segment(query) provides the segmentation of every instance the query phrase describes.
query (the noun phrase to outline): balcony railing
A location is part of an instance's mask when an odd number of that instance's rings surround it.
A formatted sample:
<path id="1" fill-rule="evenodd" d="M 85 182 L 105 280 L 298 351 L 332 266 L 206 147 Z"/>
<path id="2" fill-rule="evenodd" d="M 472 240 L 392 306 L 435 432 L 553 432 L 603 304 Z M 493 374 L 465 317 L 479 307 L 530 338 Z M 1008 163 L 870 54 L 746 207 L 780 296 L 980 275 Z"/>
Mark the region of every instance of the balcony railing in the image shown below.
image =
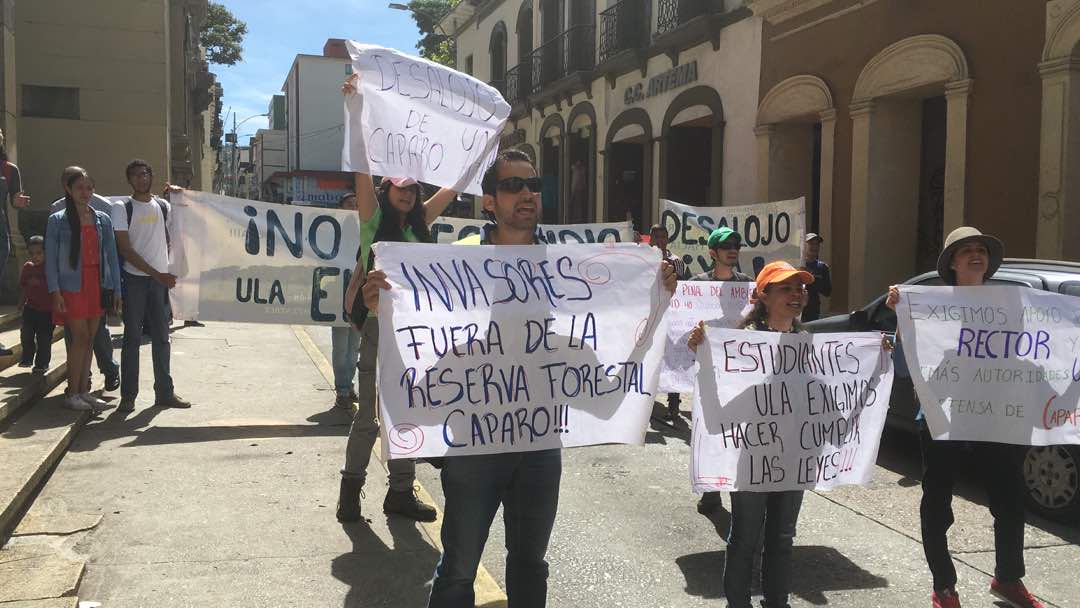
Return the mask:
<path id="1" fill-rule="evenodd" d="M 506 80 L 500 80 L 491 80 L 488 84 L 500 92 L 505 98 L 507 93 L 506 84 Z"/>
<path id="2" fill-rule="evenodd" d="M 694 18 L 709 13 L 713 4 L 712 0 L 658 0 L 657 29 L 656 35 L 660 36 L 676 29 Z"/>
<path id="3" fill-rule="evenodd" d="M 523 62 L 507 71 L 505 80 L 506 92 L 505 97 L 508 103 L 512 105 L 526 102 L 527 98 L 531 91 L 532 86 L 531 81 L 532 67 L 530 57 Z"/>
<path id="4" fill-rule="evenodd" d="M 600 37 L 599 60 L 602 63 L 622 51 L 644 46 L 646 26 L 644 0 L 622 0 L 600 13 Z"/>
<path id="5" fill-rule="evenodd" d="M 550 84 L 572 73 L 592 70 L 595 65 L 595 27 L 591 25 L 582 25 L 570 28 L 541 46 L 531 53 L 529 64 L 532 70 L 531 95 L 538 95 Z"/>

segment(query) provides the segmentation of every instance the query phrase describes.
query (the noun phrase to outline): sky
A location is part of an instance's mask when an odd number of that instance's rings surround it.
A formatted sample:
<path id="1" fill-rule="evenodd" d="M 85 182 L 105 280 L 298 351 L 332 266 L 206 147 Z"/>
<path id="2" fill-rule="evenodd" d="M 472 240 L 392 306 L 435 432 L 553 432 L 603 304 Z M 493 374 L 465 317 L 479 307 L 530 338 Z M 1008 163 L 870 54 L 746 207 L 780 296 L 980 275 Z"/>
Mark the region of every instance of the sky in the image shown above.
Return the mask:
<path id="1" fill-rule="evenodd" d="M 411 54 L 417 54 L 415 46 L 420 34 L 409 12 L 387 8 L 387 0 L 318 0 L 304 4 L 277 0 L 216 0 L 247 25 L 248 31 L 243 44 L 243 60 L 233 66 L 211 65 L 211 71 L 216 74 L 224 92 L 222 112 L 226 132 L 231 131 L 233 120 L 230 111 L 236 111 L 238 123 L 249 117 L 267 112 L 272 95 L 279 94 L 296 54 L 320 55 L 327 38 L 343 38 L 395 48 Z M 239 141 L 243 142 L 258 130 L 267 126 L 267 118 L 256 117 L 238 126 Z"/>

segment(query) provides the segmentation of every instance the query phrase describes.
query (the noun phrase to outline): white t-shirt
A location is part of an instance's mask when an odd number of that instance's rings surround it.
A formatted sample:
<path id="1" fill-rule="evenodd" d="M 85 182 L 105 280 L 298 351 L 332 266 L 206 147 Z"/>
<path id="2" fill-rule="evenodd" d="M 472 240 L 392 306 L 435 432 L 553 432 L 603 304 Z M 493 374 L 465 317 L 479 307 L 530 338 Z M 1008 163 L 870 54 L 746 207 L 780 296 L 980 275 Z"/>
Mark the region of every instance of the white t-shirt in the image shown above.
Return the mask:
<path id="1" fill-rule="evenodd" d="M 129 240 L 133 249 L 143 260 L 157 271 L 164 273 L 169 270 L 169 255 L 165 219 L 162 213 L 162 208 L 170 211 L 169 202 L 154 196 L 157 203 L 151 202 L 142 202 L 132 199 L 132 214 L 130 226 L 128 220 L 126 207 L 127 199 L 112 205 L 111 217 L 115 231 L 127 231 Z M 126 261 L 123 270 L 133 275 L 148 276 Z"/>

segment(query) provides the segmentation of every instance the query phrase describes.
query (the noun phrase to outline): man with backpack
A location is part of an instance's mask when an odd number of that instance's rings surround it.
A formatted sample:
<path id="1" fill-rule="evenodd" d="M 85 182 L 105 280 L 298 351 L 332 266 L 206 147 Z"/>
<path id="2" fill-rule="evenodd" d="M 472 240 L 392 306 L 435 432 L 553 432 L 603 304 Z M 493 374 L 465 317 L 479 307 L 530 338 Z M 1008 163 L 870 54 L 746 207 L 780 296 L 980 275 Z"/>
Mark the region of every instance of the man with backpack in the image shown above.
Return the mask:
<path id="1" fill-rule="evenodd" d="M 126 166 L 126 177 L 132 189 L 132 196 L 112 208 L 112 218 L 120 256 L 124 259 L 123 276 L 125 283 L 123 315 L 124 335 L 121 359 L 121 400 L 118 411 L 133 411 L 139 387 L 139 352 L 144 321 L 148 327 L 151 339 L 154 376 L 155 406 L 164 407 L 188 408 L 192 405 L 176 395 L 170 371 L 169 290 L 176 285 L 176 277 L 169 273 L 169 243 L 168 222 L 170 207 L 168 202 L 152 194 L 153 171 L 147 160 L 135 159 Z"/>

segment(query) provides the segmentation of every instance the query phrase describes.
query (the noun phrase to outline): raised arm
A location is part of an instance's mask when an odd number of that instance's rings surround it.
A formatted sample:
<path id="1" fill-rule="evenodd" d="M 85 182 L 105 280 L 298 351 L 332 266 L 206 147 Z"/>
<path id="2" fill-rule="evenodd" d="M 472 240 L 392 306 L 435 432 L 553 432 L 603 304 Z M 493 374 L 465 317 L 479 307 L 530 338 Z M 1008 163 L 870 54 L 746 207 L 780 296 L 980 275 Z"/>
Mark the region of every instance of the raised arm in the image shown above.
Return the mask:
<path id="1" fill-rule="evenodd" d="M 425 216 L 425 220 L 426 224 L 431 225 L 445 210 L 456 197 L 458 193 L 456 191 L 446 188 L 441 188 L 436 194 L 424 202 Z"/>
<path id="2" fill-rule="evenodd" d="M 357 201 L 359 218 L 361 222 L 367 222 L 372 218 L 378 205 L 372 178 L 369 174 L 361 173 L 354 173 L 354 189 Z"/>

